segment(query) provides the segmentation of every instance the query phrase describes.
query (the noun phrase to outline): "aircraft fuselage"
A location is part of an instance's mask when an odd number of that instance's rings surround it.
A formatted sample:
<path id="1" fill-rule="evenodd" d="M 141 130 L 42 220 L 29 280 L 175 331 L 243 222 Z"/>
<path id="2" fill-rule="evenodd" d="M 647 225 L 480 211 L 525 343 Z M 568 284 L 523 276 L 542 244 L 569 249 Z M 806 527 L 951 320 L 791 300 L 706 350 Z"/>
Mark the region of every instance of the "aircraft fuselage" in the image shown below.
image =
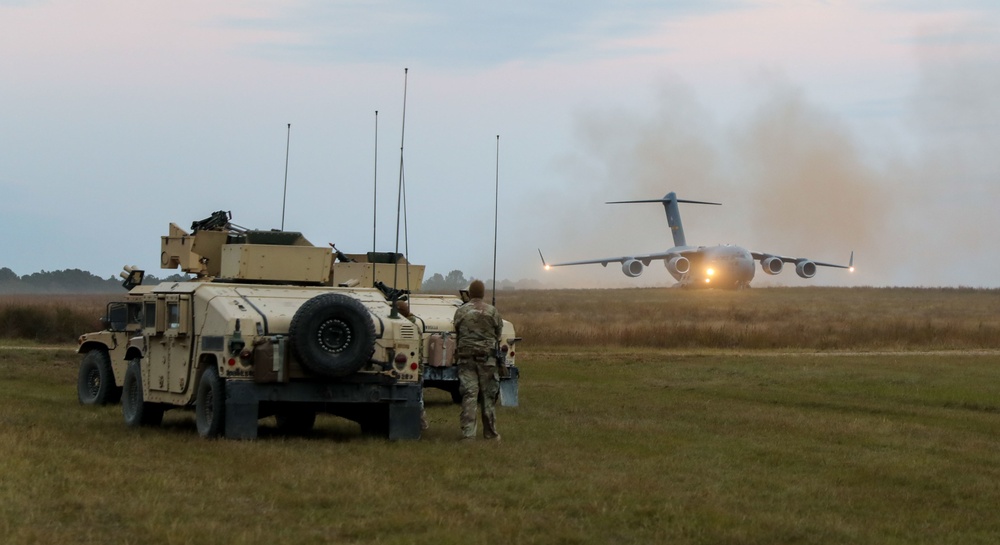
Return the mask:
<path id="1" fill-rule="evenodd" d="M 726 288 L 731 289 L 748 287 L 755 275 L 755 262 L 750 252 L 746 249 L 738 246 L 726 245 L 699 247 L 697 252 L 686 253 L 690 263 L 689 271 L 682 274 L 668 267 L 668 271 L 683 287 L 696 288 Z"/>

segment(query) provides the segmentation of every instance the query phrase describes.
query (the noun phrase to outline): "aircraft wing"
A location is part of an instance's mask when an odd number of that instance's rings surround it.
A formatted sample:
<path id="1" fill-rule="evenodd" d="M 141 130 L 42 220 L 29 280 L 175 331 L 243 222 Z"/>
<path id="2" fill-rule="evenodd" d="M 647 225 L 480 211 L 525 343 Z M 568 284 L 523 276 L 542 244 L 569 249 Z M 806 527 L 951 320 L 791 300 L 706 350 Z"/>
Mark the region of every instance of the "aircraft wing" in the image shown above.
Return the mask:
<path id="1" fill-rule="evenodd" d="M 609 263 L 624 263 L 630 261 L 640 261 L 646 266 L 653 260 L 669 259 L 678 256 L 682 256 L 689 253 L 696 252 L 698 248 L 690 247 L 675 247 L 664 252 L 636 255 L 614 257 L 557 263 L 547 263 L 539 248 L 539 254 L 544 268 L 552 267 L 591 264 L 600 264 L 605 267 Z"/>
<path id="2" fill-rule="evenodd" d="M 773 259 L 779 260 L 783 263 L 791 263 L 797 265 L 805 263 L 809 263 L 818 266 L 838 268 L 854 270 L 853 261 L 853 250 L 851 253 L 848 265 L 835 264 L 815 261 L 807 258 L 802 258 L 783 256 L 775 254 L 756 252 L 750 252 L 754 260 L 761 261 Z"/>

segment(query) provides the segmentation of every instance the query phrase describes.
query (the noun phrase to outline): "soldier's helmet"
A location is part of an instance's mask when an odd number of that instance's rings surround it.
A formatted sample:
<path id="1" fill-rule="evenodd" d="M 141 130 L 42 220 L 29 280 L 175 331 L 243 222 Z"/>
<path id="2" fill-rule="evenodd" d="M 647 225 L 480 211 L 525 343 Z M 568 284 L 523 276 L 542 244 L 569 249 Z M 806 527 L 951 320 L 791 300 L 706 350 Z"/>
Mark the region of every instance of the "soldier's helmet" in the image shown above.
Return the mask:
<path id="1" fill-rule="evenodd" d="M 483 282 L 479 280 L 475 280 L 470 283 L 468 290 L 469 296 L 474 299 L 477 298 L 482 299 L 485 294 L 485 287 Z"/>

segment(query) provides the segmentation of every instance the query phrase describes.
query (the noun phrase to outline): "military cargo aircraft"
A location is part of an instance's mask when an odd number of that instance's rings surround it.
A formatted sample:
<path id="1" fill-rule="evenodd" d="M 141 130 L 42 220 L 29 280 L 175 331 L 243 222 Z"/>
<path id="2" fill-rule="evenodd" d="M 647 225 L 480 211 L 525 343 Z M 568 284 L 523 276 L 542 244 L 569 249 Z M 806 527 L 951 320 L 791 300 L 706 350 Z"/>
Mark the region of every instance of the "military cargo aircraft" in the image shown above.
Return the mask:
<path id="1" fill-rule="evenodd" d="M 658 199 L 621 201 L 613 201 L 605 204 L 652 203 L 661 203 L 665 210 L 668 224 L 673 236 L 674 247 L 662 252 L 559 263 L 547 263 L 539 250 L 543 266 L 547 270 L 552 267 L 598 263 L 605 267 L 612 262 L 621 263 L 623 273 L 629 277 L 638 277 L 653 260 L 663 260 L 667 270 L 677 281 L 680 287 L 737 289 L 749 287 L 755 272 L 754 261 L 758 261 L 766 274 L 776 275 L 781 272 L 785 263 L 794 264 L 795 271 L 801 278 L 813 278 L 819 266 L 847 269 L 853 273 L 853 250 L 848 265 L 843 265 L 820 262 L 805 258 L 788 257 L 769 253 L 754 252 L 735 245 L 693 246 L 687 245 L 679 211 L 678 203 L 717 205 L 721 203 L 678 199 L 673 191 Z"/>

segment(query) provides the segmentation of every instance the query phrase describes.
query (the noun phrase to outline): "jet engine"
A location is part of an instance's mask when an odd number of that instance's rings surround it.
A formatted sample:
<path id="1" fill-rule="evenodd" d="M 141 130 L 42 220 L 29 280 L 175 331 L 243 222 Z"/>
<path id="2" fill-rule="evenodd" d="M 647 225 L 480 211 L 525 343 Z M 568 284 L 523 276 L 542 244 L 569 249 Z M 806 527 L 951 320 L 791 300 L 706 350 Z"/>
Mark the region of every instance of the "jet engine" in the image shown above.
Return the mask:
<path id="1" fill-rule="evenodd" d="M 622 269 L 624 274 L 629 277 L 636 277 L 640 276 L 643 270 L 643 265 L 640 261 L 633 259 L 628 259 L 622 263 Z"/>
<path id="2" fill-rule="evenodd" d="M 800 277 L 805 278 L 812 278 L 815 274 L 817 270 L 817 266 L 813 261 L 804 260 L 797 263 L 796 268 L 796 272 Z"/>
<path id="3" fill-rule="evenodd" d="M 762 259 L 760 263 L 764 272 L 770 275 L 777 275 L 782 271 L 783 263 L 780 258 L 772 256 Z"/>
<path id="4" fill-rule="evenodd" d="M 666 267 L 671 274 L 675 276 L 687 274 L 690 269 L 690 261 L 685 256 L 676 256 L 666 261 Z"/>

